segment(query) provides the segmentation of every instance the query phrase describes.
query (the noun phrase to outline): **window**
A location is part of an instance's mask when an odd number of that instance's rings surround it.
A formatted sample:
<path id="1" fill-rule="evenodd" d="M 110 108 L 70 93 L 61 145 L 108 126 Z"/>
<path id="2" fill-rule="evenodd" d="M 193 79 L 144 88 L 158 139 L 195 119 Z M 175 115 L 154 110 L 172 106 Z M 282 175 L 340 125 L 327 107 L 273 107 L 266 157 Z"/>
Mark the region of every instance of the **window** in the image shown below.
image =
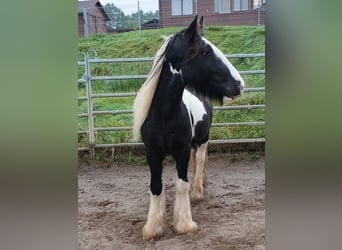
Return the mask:
<path id="1" fill-rule="evenodd" d="M 234 11 L 240 11 L 240 0 L 234 0 Z"/>
<path id="2" fill-rule="evenodd" d="M 241 4 L 242 9 L 240 10 L 246 11 L 244 10 L 248 10 L 248 0 L 242 0 L 241 3 Z"/>
<path id="3" fill-rule="evenodd" d="M 230 0 L 215 0 L 214 3 L 214 12 L 217 13 L 230 13 Z"/>
<path id="4" fill-rule="evenodd" d="M 234 0 L 234 11 L 243 11 L 248 10 L 248 0 Z"/>
<path id="5" fill-rule="evenodd" d="M 192 13 L 192 0 L 183 0 L 183 15 L 191 15 Z"/>
<path id="6" fill-rule="evenodd" d="M 172 8 L 172 15 L 181 15 L 181 0 L 172 0 L 171 6 Z"/>
<path id="7" fill-rule="evenodd" d="M 171 14 L 172 16 L 183 15 L 189 15 L 193 14 L 193 0 L 172 0 L 171 3 Z"/>

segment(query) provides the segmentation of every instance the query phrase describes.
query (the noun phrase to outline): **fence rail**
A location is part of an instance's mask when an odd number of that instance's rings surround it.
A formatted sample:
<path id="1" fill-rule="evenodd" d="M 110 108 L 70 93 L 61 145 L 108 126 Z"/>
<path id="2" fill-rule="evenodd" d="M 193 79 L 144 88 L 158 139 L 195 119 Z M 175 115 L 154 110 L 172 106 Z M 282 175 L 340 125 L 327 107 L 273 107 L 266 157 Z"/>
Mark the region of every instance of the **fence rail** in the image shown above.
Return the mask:
<path id="1" fill-rule="evenodd" d="M 84 67 L 84 74 L 78 81 L 79 84 L 85 84 L 86 88 L 86 95 L 77 97 L 79 101 L 87 101 L 87 112 L 78 114 L 79 118 L 88 118 L 88 125 L 87 130 L 82 130 L 78 131 L 78 135 L 88 135 L 88 145 L 85 147 L 79 147 L 78 151 L 90 151 L 92 158 L 94 155 L 94 149 L 97 148 L 130 147 L 143 146 L 143 143 L 136 142 L 132 142 L 108 144 L 97 144 L 95 141 L 95 133 L 106 131 L 130 131 L 132 128 L 128 126 L 122 127 L 94 127 L 94 116 L 125 114 L 132 114 L 134 110 L 109 110 L 95 111 L 93 105 L 93 100 L 102 98 L 132 97 L 136 96 L 136 92 L 118 93 L 110 93 L 92 94 L 92 81 L 119 80 L 146 79 L 149 75 L 122 75 L 100 76 L 91 76 L 91 64 L 100 63 L 124 63 L 128 62 L 132 63 L 143 62 L 152 62 L 154 58 L 152 57 L 138 58 L 123 58 L 99 59 L 97 52 L 93 50 L 89 50 L 88 52 L 80 52 L 78 56 L 83 56 L 83 60 L 78 61 L 78 67 Z M 209 143 L 216 144 L 229 143 L 227 144 L 241 143 L 264 142 L 265 138 L 240 138 L 236 139 L 227 139 L 209 140 Z M 245 109 L 249 110 L 256 109 L 264 109 L 266 104 L 260 104 L 258 105 L 245 105 L 223 106 L 214 106 L 214 110 L 241 110 Z M 265 126 L 265 121 L 253 121 L 251 122 L 214 123 L 211 127 L 254 126 Z M 266 55 L 263 53 L 253 53 L 251 54 L 234 54 L 224 55 L 228 58 L 262 58 Z M 256 70 L 238 71 L 242 75 L 254 75 L 265 74 L 265 70 Z M 255 87 L 253 88 L 246 88 L 243 92 L 264 92 L 266 87 Z"/>

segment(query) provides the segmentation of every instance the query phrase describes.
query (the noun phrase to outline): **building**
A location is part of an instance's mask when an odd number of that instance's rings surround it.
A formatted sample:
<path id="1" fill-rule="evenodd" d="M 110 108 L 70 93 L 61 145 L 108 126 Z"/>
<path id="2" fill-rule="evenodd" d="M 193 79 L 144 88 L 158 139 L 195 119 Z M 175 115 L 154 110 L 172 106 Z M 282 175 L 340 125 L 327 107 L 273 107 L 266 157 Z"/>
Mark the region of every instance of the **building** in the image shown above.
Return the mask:
<path id="1" fill-rule="evenodd" d="M 101 4 L 99 0 L 91 0 L 89 1 L 78 1 L 78 30 L 79 36 L 87 36 L 93 34 L 106 34 L 107 32 L 106 27 L 106 23 L 109 19 Z"/>
<path id="2" fill-rule="evenodd" d="M 152 19 L 142 24 L 142 29 L 156 29 L 160 27 L 159 24 L 159 20 L 155 18 Z"/>
<path id="3" fill-rule="evenodd" d="M 193 18 L 194 15 L 204 16 L 204 21 L 206 25 L 264 25 L 265 21 L 265 0 L 159 0 L 160 22 L 160 27 L 182 26 L 183 27 L 189 24 Z"/>

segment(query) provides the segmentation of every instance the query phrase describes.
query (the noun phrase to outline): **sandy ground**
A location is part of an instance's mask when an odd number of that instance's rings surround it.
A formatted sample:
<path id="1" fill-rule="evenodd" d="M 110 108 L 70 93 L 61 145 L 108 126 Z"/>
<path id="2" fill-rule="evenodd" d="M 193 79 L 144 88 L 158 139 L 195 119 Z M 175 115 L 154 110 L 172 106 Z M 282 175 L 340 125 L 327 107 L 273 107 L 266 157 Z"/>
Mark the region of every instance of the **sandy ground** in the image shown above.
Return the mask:
<path id="1" fill-rule="evenodd" d="M 188 250 L 197 249 L 265 249 L 265 169 L 263 156 L 256 160 L 251 160 L 247 157 L 231 162 L 226 155 L 210 155 L 208 169 L 208 186 L 205 192 L 205 197 L 203 201 L 192 205 L 193 220 L 198 223 L 198 232 L 185 235 L 175 235 L 172 229 L 172 214 L 174 202 L 174 186 L 176 178 L 176 170 L 173 164 L 165 164 L 163 174 L 163 182 L 166 193 L 167 220 L 168 226 L 165 234 L 156 240 L 148 241 L 142 240 L 141 231 L 146 219 L 149 203 L 149 170 L 147 166 L 142 167 L 119 164 L 114 164 L 109 167 L 92 168 L 87 166 L 79 167 L 79 210 L 78 219 L 79 241 L 79 249 L 85 250 L 130 249 L 184 249 Z M 191 181 L 191 170 L 189 176 Z"/>

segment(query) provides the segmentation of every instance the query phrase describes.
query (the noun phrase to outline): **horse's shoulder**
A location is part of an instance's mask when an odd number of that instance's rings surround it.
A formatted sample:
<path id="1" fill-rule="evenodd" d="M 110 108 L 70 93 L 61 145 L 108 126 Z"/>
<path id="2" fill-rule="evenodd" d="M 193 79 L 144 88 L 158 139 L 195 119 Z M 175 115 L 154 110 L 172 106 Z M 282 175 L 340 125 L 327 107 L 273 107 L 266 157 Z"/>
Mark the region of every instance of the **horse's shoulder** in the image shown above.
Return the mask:
<path id="1" fill-rule="evenodd" d="M 194 124 L 195 124 L 202 119 L 204 115 L 208 114 L 210 111 L 212 107 L 210 100 L 205 97 L 203 97 L 199 95 L 197 95 L 189 90 L 185 89 L 184 91 L 182 100 L 194 120 Z"/>

